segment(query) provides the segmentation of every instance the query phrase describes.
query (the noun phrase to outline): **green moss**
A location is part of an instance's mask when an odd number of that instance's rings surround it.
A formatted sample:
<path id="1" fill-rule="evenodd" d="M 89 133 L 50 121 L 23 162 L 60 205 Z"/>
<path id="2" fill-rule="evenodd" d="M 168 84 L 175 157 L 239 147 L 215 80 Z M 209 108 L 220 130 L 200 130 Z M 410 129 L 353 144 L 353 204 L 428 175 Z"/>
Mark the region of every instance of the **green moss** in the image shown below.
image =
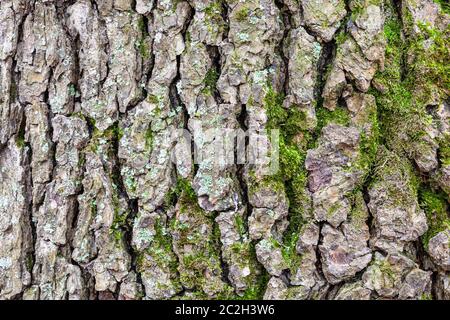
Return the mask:
<path id="1" fill-rule="evenodd" d="M 366 1 L 364 0 L 354 0 L 352 1 L 351 2 L 351 20 L 355 21 L 357 17 L 361 15 L 366 7 Z"/>
<path id="2" fill-rule="evenodd" d="M 414 167 L 406 157 L 400 157 L 395 152 L 387 150 L 384 146 L 380 146 L 378 149 L 371 181 L 370 182 L 367 187 L 370 188 L 381 188 L 387 192 L 386 206 L 408 208 L 415 205 L 417 200 L 419 186 L 421 182 L 420 177 L 416 175 Z M 402 181 L 401 185 L 398 181 Z"/>
<path id="3" fill-rule="evenodd" d="M 92 131 L 92 135 L 89 144 L 85 149 L 94 153 L 98 153 L 100 144 L 107 144 L 107 151 L 109 156 L 113 157 L 117 152 L 116 148 L 117 148 L 116 142 L 122 138 L 124 133 L 122 128 L 119 126 L 119 122 L 116 122 L 106 129 L 102 131 L 97 128 L 95 119 L 91 118 L 87 116 L 82 116 L 88 124 Z"/>
<path id="4" fill-rule="evenodd" d="M 27 271 L 32 272 L 32 271 L 34 264 L 34 255 L 32 253 L 28 253 L 26 256 L 26 265 Z"/>
<path id="5" fill-rule="evenodd" d="M 338 106 L 335 110 L 332 111 L 322 106 L 318 106 L 316 111 L 317 123 L 316 130 L 319 134 L 322 128 L 331 123 L 339 124 L 347 127 L 350 123 L 350 115 L 348 109 L 343 107 Z"/>
<path id="6" fill-rule="evenodd" d="M 423 293 L 420 298 L 420 300 L 433 300 L 433 298 L 431 294 L 427 293 Z"/>
<path id="7" fill-rule="evenodd" d="M 328 219 L 329 218 L 333 217 L 333 216 L 342 206 L 343 205 L 339 202 L 337 202 L 333 204 L 328 210 L 327 214 L 326 214 Z"/>
<path id="8" fill-rule="evenodd" d="M 94 118 L 84 115 L 81 116 L 85 119 L 85 120 L 90 128 L 92 128 L 93 134 L 93 135 L 98 133 L 99 131 L 96 126 L 96 120 Z"/>
<path id="9" fill-rule="evenodd" d="M 139 16 L 137 23 L 138 29 L 140 31 L 142 35 L 146 36 L 148 35 L 148 31 L 146 23 L 143 16 Z"/>
<path id="10" fill-rule="evenodd" d="M 132 176 L 127 176 L 124 181 L 124 183 L 128 190 L 133 193 L 136 191 L 137 187 L 137 183 L 134 177 Z"/>
<path id="11" fill-rule="evenodd" d="M 16 143 L 17 147 L 22 148 L 23 148 L 27 145 L 26 144 L 25 138 L 23 133 L 19 133 L 16 137 Z"/>
<path id="12" fill-rule="evenodd" d="M 127 219 L 128 215 L 128 211 L 124 211 L 117 209 L 115 209 L 114 219 L 110 229 L 110 231 L 113 235 L 116 241 L 118 241 L 118 242 L 123 239 L 124 233 L 124 232 L 128 227 Z"/>
<path id="13" fill-rule="evenodd" d="M 354 0 L 350 1 L 341 1 L 341 3 L 345 3 L 346 2 L 350 4 L 351 12 L 350 20 L 354 21 L 359 17 L 365 13 L 367 14 L 367 9 L 369 5 L 373 5 L 380 6 L 383 2 L 385 0 Z"/>
<path id="14" fill-rule="evenodd" d="M 239 242 L 231 245 L 228 250 L 223 253 L 230 257 L 242 267 L 248 267 L 250 270 L 250 274 L 245 279 L 248 288 L 240 295 L 233 293 L 221 296 L 218 298 L 237 300 L 258 300 L 262 299 L 268 283 L 270 276 L 264 268 L 259 263 L 256 256 L 255 244 L 251 242 Z"/>
<path id="15" fill-rule="evenodd" d="M 124 133 L 123 128 L 120 127 L 119 122 L 115 122 L 114 124 L 106 129 L 102 135 L 103 137 L 109 141 L 117 140 L 117 141 L 121 139 L 123 137 Z"/>
<path id="16" fill-rule="evenodd" d="M 307 185 L 307 174 L 304 163 L 309 142 L 312 138 L 312 133 L 307 130 L 306 115 L 298 106 L 292 105 L 288 110 L 283 107 L 284 96 L 275 92 L 269 87 L 264 101 L 268 119 L 267 124 L 268 129 L 280 129 L 279 144 L 279 172 L 276 174 L 267 178 L 273 185 L 280 185 L 285 192 L 289 200 L 289 225 L 283 237 L 282 252 L 285 261 L 288 265 L 292 273 L 296 273 L 300 260 L 300 256 L 296 252 L 295 247 L 304 219 L 306 213 L 304 212 L 305 204 L 309 199 L 305 193 Z"/>
<path id="17" fill-rule="evenodd" d="M 149 247 L 145 250 L 139 253 L 136 263 L 137 265 L 137 270 L 140 272 L 144 272 L 146 268 L 147 260 L 145 256 L 147 255 L 151 257 L 150 261 L 153 260 L 161 267 L 169 270 L 172 276 L 175 277 L 177 273 L 178 263 L 172 249 L 172 238 L 165 224 L 160 217 L 155 222 L 154 226 L 155 234 Z"/>
<path id="18" fill-rule="evenodd" d="M 79 97 L 79 94 L 74 84 L 70 83 L 68 86 L 68 92 L 71 97 Z"/>
<path id="19" fill-rule="evenodd" d="M 222 10 L 222 0 L 218 0 L 220 1 L 211 1 L 208 6 L 204 9 L 205 14 L 210 17 L 212 17 L 216 15 L 221 14 Z"/>
<path id="20" fill-rule="evenodd" d="M 111 235 L 112 233 L 117 244 L 121 244 L 121 242 L 124 237 L 125 232 L 129 230 L 129 220 L 128 222 L 129 211 L 121 207 L 119 197 L 119 191 L 117 185 L 116 177 L 110 177 L 113 181 L 112 186 L 112 204 L 114 208 L 114 217 L 113 222 L 110 229 Z M 97 210 L 97 207 L 95 203 L 95 210 Z M 93 206 L 91 203 L 91 209 Z"/>
<path id="21" fill-rule="evenodd" d="M 293 179 L 296 175 L 301 174 L 299 167 L 303 166 L 304 159 L 304 155 L 299 152 L 297 146 L 291 144 L 287 144 L 284 139 L 280 139 L 280 150 L 279 152 L 280 170 L 283 181 L 289 181 Z"/>
<path id="22" fill-rule="evenodd" d="M 18 98 L 18 90 L 16 82 L 13 76 L 11 79 L 10 89 L 9 87 L 9 93 L 10 101 L 12 102 L 16 102 Z M 1 97 L 0 98 L 0 102 L 1 102 L 5 101 L 3 99 L 5 98 Z"/>
<path id="23" fill-rule="evenodd" d="M 172 4 L 172 11 L 175 12 L 177 10 L 178 4 L 182 2 L 184 0 L 171 0 Z"/>
<path id="24" fill-rule="evenodd" d="M 86 161 L 86 157 L 84 152 L 82 152 L 79 154 L 78 163 L 78 167 L 82 168 L 83 167 L 84 167 Z"/>
<path id="25" fill-rule="evenodd" d="M 91 214 L 94 216 L 98 215 L 97 214 L 97 207 L 96 200 L 94 199 L 92 200 L 91 200 L 90 204 Z"/>
<path id="26" fill-rule="evenodd" d="M 284 126 L 285 123 L 288 116 L 288 111 L 283 108 L 283 104 L 284 96 L 275 92 L 270 86 L 264 98 L 264 103 L 266 111 L 267 117 L 267 125 L 269 129 L 280 129 L 280 126 Z"/>
<path id="27" fill-rule="evenodd" d="M 165 199 L 165 205 L 167 208 L 175 205 L 178 199 L 182 204 L 197 204 L 197 197 L 194 189 L 193 189 L 190 181 L 186 179 L 182 178 L 178 178 L 176 183 L 174 187 L 166 194 Z"/>
<path id="28" fill-rule="evenodd" d="M 236 13 L 236 19 L 238 22 L 242 22 L 246 20 L 249 16 L 250 11 L 249 8 L 244 6 L 245 7 L 240 8 Z"/>
<path id="29" fill-rule="evenodd" d="M 287 232 L 285 237 L 283 240 L 282 255 L 285 262 L 289 269 L 291 274 L 296 274 L 300 265 L 302 259 L 300 255 L 296 252 L 296 245 L 299 238 L 299 234 L 298 230 L 300 230 L 300 226 L 295 226 L 295 223 L 291 229 L 296 231 Z"/>
<path id="30" fill-rule="evenodd" d="M 151 150 L 153 145 L 154 138 L 154 134 L 152 130 L 151 126 L 149 126 L 146 131 L 145 136 L 145 146 L 147 150 Z"/>
<path id="31" fill-rule="evenodd" d="M 400 23 L 396 17 L 392 17 L 386 23 L 384 29 L 385 37 L 387 41 L 386 54 L 386 62 L 384 72 L 378 72 L 375 76 L 375 81 L 385 88 L 386 91 L 382 93 L 375 91 L 370 92 L 375 95 L 379 112 L 380 128 L 380 140 L 385 142 L 389 148 L 399 151 L 404 152 L 407 144 L 401 140 L 405 137 L 397 135 L 400 130 L 407 131 L 409 127 L 404 125 L 406 121 L 416 122 L 415 128 L 421 115 L 412 113 L 412 94 L 406 81 L 402 79 L 402 67 L 405 45 L 401 38 L 401 27 Z M 420 120 L 418 126 L 421 127 Z"/>
<path id="32" fill-rule="evenodd" d="M 244 236 L 246 232 L 246 228 L 244 219 L 240 215 L 236 215 L 235 218 L 235 223 L 238 231 L 242 238 Z"/>
<path id="33" fill-rule="evenodd" d="M 191 35 L 189 31 L 186 31 L 185 36 L 185 41 L 188 47 L 190 46 L 188 44 L 192 43 L 191 42 Z"/>
<path id="34" fill-rule="evenodd" d="M 360 151 L 360 155 L 356 166 L 361 169 L 366 173 L 366 175 L 370 173 L 369 169 L 374 162 L 375 161 L 376 153 L 378 149 L 378 145 L 379 145 L 377 137 L 377 133 L 374 133 L 368 136 L 363 132 L 360 138 L 360 145 L 359 147 Z"/>
<path id="35" fill-rule="evenodd" d="M 362 191 L 360 188 L 356 188 L 346 197 L 351 201 L 352 208 L 350 213 L 351 221 L 353 225 L 361 228 L 366 226 L 366 221 L 368 217 L 368 214 Z"/>
<path id="36" fill-rule="evenodd" d="M 220 34 L 226 27 L 222 16 L 223 14 L 223 0 L 214 0 L 209 2 L 208 6 L 204 9 L 205 15 L 204 23 L 206 26 L 209 32 L 214 33 L 218 32 Z"/>
<path id="37" fill-rule="evenodd" d="M 267 283 L 269 282 L 270 278 L 270 274 L 266 271 L 264 270 L 258 277 L 258 279 L 256 283 L 252 286 L 247 289 L 242 296 L 236 296 L 236 300 L 262 300 L 267 287 Z"/>
<path id="38" fill-rule="evenodd" d="M 384 88 L 383 92 L 370 91 L 375 95 L 379 111 L 380 135 L 382 141 L 392 150 L 402 155 L 412 158 L 424 148 L 430 147 L 423 139 L 433 121 L 426 109 L 427 105 L 434 102 L 436 98 L 445 99 L 449 95 L 450 81 L 449 28 L 444 33 L 425 25 L 419 25 L 421 32 L 417 35 L 404 38 L 401 33 L 402 28 L 397 16 L 393 15 L 386 21 L 384 35 L 387 42 L 385 70 L 376 74 L 374 80 Z M 406 27 L 412 28 L 412 21 L 406 20 Z M 405 70 L 404 66 L 405 63 L 409 63 Z"/>
<path id="39" fill-rule="evenodd" d="M 219 75 L 216 69 L 213 67 L 208 70 L 203 81 L 204 87 L 202 90 L 202 93 L 211 95 L 216 89 L 216 86 Z"/>
<path id="40" fill-rule="evenodd" d="M 449 166 L 450 164 L 450 135 L 446 134 L 445 136 L 439 139 L 439 158 L 442 165 Z"/>
<path id="41" fill-rule="evenodd" d="M 348 37 L 348 35 L 344 30 L 340 32 L 336 35 L 335 40 L 337 46 L 339 46 L 343 44 Z"/>
<path id="42" fill-rule="evenodd" d="M 150 49 L 148 43 L 145 38 L 141 38 L 143 39 L 139 39 L 136 43 L 136 47 L 138 50 L 143 59 L 149 59 L 150 57 Z"/>
<path id="43" fill-rule="evenodd" d="M 360 188 L 372 177 L 372 170 L 375 163 L 377 151 L 380 144 L 380 132 L 379 125 L 376 107 L 370 114 L 368 118 L 370 122 L 371 126 L 368 134 L 363 130 L 360 135 L 359 152 L 358 158 L 352 167 L 360 170 L 365 174 L 362 180 L 361 178 Z"/>
<path id="44" fill-rule="evenodd" d="M 421 237 L 424 247 L 428 249 L 428 244 L 430 239 L 434 237 L 439 232 L 450 229 L 450 219 L 448 213 L 448 209 L 447 196 L 442 192 L 434 192 L 430 189 L 425 187 L 419 188 L 419 201 L 420 205 L 425 212 L 427 217 L 428 229 L 426 233 Z"/>
<path id="45" fill-rule="evenodd" d="M 147 40 L 148 38 L 148 32 L 147 25 L 143 17 L 141 16 L 140 16 L 137 22 L 137 27 L 141 35 L 139 39 L 136 42 L 136 47 L 143 58 L 146 59 L 150 58 L 150 50 L 149 45 Z"/>
<path id="46" fill-rule="evenodd" d="M 165 203 L 165 207 L 171 207 L 178 203 L 179 207 L 178 215 L 170 223 L 170 228 L 172 232 L 177 234 L 176 239 L 176 245 L 180 248 L 189 247 L 192 249 L 180 254 L 180 262 L 177 268 L 180 281 L 184 286 L 200 292 L 206 288 L 216 287 L 211 290 L 221 292 L 229 289 L 220 281 L 207 282 L 205 275 L 206 270 L 213 274 L 217 274 L 221 272 L 220 259 L 220 229 L 214 220 L 214 216 L 209 215 L 200 208 L 197 202 L 197 196 L 189 180 L 183 178 L 179 178 L 176 184 L 166 196 Z M 204 233 L 204 227 L 207 227 L 207 234 Z M 180 220 L 180 215 L 183 216 Z"/>
<path id="47" fill-rule="evenodd" d="M 180 261 L 178 268 L 181 283 L 186 287 L 195 290 L 201 290 L 208 291 L 212 289 L 215 292 L 221 292 L 226 289 L 226 285 L 220 280 L 220 274 L 222 273 L 220 261 L 220 232 L 218 227 L 215 223 L 213 217 L 209 217 L 197 204 L 189 204 L 183 203 L 178 214 L 177 219 L 187 219 L 191 225 L 189 228 L 180 228 L 174 229 L 175 225 L 171 225 L 172 230 L 176 235 L 176 245 L 180 250 L 179 255 Z M 211 277 L 205 277 L 205 273 L 211 274 Z M 178 200 L 183 202 L 183 199 Z"/>
<path id="48" fill-rule="evenodd" d="M 439 4 L 442 12 L 448 15 L 450 15 L 450 4 L 448 0 L 434 0 L 434 2 Z"/>
<path id="49" fill-rule="evenodd" d="M 160 246 L 165 249 L 166 252 L 172 251 L 172 238 L 165 225 L 159 217 L 155 222 L 155 235 L 154 239 L 159 245 Z"/>
<path id="50" fill-rule="evenodd" d="M 159 99 L 156 95 L 150 94 L 149 94 L 147 98 L 147 102 L 151 103 L 152 104 L 159 104 Z"/>
<path id="51" fill-rule="evenodd" d="M 419 94 L 417 98 L 419 102 L 425 103 L 431 100 L 429 99 L 436 94 L 445 100 L 450 92 L 450 25 L 443 31 L 433 28 L 428 24 L 419 24 L 420 33 L 415 37 L 409 39 L 410 45 L 410 49 L 415 55 L 411 81 L 414 85 L 414 91 Z"/>
<path id="52" fill-rule="evenodd" d="M 172 249 L 172 238 L 167 229 L 165 222 L 160 218 L 155 221 L 155 235 L 149 247 L 143 251 L 139 252 L 136 261 L 137 272 L 144 273 L 148 270 L 155 267 L 155 263 L 161 268 L 170 274 L 171 285 L 181 290 L 181 284 L 178 275 L 178 261 Z"/>
<path id="53" fill-rule="evenodd" d="M 388 277 L 391 281 L 395 281 L 396 277 L 396 273 L 393 269 L 393 267 L 386 258 L 385 260 L 381 261 L 378 262 L 378 266 L 383 275 Z"/>

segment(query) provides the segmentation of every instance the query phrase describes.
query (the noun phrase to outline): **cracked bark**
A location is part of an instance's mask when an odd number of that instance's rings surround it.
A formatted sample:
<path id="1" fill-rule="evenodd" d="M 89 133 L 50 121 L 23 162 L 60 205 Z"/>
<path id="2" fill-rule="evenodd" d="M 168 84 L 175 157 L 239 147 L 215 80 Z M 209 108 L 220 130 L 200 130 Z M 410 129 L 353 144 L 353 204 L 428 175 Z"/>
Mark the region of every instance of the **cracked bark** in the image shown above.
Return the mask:
<path id="1" fill-rule="evenodd" d="M 66 0 L 62 1 L 4 0 L 0 2 L 0 238 L 0 299 L 331 299 L 450 299 L 450 241 L 449 195 L 450 187 L 448 52 L 449 10 L 430 0 L 241 0 L 106 0 Z M 248 163 L 222 164 L 222 157 L 240 158 L 234 133 L 237 129 L 259 133 L 270 147 L 269 129 L 280 129 L 280 167 L 277 174 L 266 176 L 260 166 Z M 185 129 L 193 138 L 192 146 L 186 145 L 176 129 Z M 247 137 L 241 143 L 254 152 L 256 142 Z M 224 154 L 215 154 L 217 141 L 225 145 Z M 191 163 L 197 153 L 201 155 L 197 164 Z"/>

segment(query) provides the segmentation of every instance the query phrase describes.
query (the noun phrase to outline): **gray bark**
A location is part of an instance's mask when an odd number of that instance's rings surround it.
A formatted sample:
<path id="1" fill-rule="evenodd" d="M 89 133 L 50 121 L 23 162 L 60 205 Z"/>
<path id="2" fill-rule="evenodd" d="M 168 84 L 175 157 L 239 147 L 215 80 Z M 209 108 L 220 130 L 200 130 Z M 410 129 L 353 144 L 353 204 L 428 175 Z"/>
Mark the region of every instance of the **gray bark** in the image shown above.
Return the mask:
<path id="1" fill-rule="evenodd" d="M 449 5 L 428 0 L 96 0 L 0 0 L 0 299 L 411 299 L 450 299 L 450 200 Z M 279 171 L 267 175 L 260 164 L 239 161 L 223 164 L 224 154 L 237 160 L 234 131 L 257 132 L 270 150 L 276 142 L 268 136 L 271 129 L 279 129 Z M 179 128 L 189 133 L 202 156 L 194 163 L 194 150 L 183 148 Z M 261 145 L 249 138 L 243 141 L 247 150 L 258 153 Z M 217 154 L 216 141 L 224 144 L 224 153 Z"/>

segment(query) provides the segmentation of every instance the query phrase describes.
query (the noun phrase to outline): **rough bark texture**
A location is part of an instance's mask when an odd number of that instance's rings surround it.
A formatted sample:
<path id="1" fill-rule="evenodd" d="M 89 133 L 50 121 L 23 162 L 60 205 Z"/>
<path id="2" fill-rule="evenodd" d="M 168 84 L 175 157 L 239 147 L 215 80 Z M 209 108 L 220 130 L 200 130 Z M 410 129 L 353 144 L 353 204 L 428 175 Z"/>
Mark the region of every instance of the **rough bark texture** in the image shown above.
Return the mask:
<path id="1" fill-rule="evenodd" d="M 0 0 L 0 299 L 450 299 L 450 201 L 449 8 L 446 1 L 416 0 Z M 234 140 L 225 129 L 250 129 L 265 136 L 267 129 L 280 129 L 278 173 L 269 176 L 250 163 L 216 165 L 222 156 L 214 153 L 213 140 Z M 192 152 L 177 148 L 180 137 L 173 134 L 178 127 L 190 131 L 196 146 L 204 152 L 198 164 L 192 165 Z M 236 150 L 231 143 L 225 151 L 234 158 Z M 207 134 L 207 129 L 220 129 L 221 134 Z"/>

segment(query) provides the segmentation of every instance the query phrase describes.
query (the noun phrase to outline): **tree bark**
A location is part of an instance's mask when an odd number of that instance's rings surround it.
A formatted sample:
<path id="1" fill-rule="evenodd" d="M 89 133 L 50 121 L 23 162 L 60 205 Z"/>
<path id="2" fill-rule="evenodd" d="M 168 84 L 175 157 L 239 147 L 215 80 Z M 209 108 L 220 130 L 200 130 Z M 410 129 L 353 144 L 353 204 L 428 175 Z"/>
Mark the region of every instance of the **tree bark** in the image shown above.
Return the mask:
<path id="1" fill-rule="evenodd" d="M 417 0 L 53 0 L 1 0 L 0 13 L 0 299 L 450 299 L 450 200 L 449 7 L 445 1 Z M 269 160 L 251 161 L 265 150 Z"/>

